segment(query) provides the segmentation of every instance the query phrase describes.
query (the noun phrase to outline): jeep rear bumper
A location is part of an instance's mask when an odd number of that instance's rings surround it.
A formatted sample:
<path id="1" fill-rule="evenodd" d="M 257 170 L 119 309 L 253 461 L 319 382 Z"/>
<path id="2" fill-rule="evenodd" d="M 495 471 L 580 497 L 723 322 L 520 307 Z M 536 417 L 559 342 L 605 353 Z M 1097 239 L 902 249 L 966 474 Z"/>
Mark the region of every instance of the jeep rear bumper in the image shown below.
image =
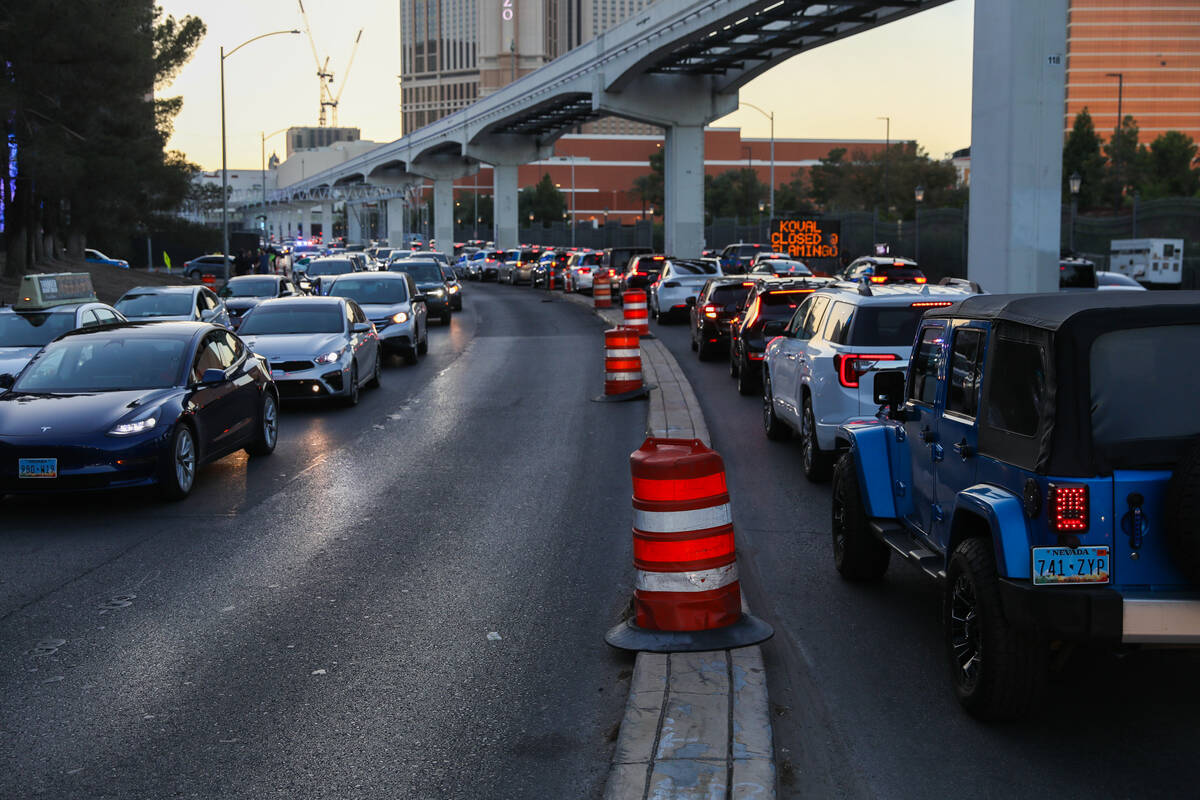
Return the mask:
<path id="1" fill-rule="evenodd" d="M 1000 579 L 999 586 L 1005 617 L 1015 627 L 1062 640 L 1137 644 L 1200 644 L 1200 593 L 1122 593 L 1111 587 L 1035 587 L 1027 581 Z"/>

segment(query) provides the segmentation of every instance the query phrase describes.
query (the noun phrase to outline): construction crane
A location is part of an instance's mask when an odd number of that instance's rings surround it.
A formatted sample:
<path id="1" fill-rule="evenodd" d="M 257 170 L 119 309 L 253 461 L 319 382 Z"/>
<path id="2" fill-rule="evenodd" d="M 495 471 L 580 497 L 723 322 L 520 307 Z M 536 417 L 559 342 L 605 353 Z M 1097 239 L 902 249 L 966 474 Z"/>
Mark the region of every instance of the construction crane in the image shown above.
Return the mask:
<path id="1" fill-rule="evenodd" d="M 363 33 L 363 29 L 359 30 L 355 40 L 341 85 L 335 95 L 333 91 L 334 76 L 329 67 L 329 56 L 322 62 L 312 33 L 310 24 L 302 0 L 297 0 L 304 25 L 305 32 L 308 37 L 314 58 L 319 82 L 319 127 L 325 127 L 327 123 L 327 109 L 331 109 L 333 126 L 338 127 L 338 105 L 343 91 Z"/>

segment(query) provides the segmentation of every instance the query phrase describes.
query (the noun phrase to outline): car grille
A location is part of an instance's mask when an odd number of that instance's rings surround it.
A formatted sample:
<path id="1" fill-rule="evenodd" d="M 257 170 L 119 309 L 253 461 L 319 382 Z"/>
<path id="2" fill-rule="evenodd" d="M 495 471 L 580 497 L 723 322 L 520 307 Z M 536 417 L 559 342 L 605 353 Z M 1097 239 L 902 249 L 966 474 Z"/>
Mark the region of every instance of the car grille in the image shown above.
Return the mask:
<path id="1" fill-rule="evenodd" d="M 382 318 L 384 319 L 370 320 L 375 326 L 378 331 L 380 331 L 392 324 L 391 318 Z"/>
<path id="2" fill-rule="evenodd" d="M 310 361 L 281 361 L 277 362 L 271 362 L 271 370 L 279 370 L 287 372 L 297 372 L 312 369 L 315 365 Z"/>

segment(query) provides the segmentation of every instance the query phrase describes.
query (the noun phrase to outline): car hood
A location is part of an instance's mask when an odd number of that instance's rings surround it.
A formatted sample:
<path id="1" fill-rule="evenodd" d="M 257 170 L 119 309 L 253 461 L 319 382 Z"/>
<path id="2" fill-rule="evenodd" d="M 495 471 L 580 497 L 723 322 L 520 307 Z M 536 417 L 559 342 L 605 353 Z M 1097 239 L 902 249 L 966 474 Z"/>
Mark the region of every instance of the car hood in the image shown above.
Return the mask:
<path id="1" fill-rule="evenodd" d="M 316 334 L 296 334 L 248 335 L 241 337 L 252 351 L 272 361 L 293 360 L 310 360 L 321 354 L 342 349 L 347 343 L 344 334 L 314 333 Z"/>
<path id="2" fill-rule="evenodd" d="M 405 303 L 387 304 L 363 304 L 360 306 L 367 317 L 372 320 L 381 319 L 385 317 L 390 317 L 399 312 L 411 312 L 409 305 L 406 301 Z"/>
<path id="3" fill-rule="evenodd" d="M 423 290 L 426 289 L 445 289 L 445 282 L 441 281 L 416 281 L 417 287 Z"/>
<path id="4" fill-rule="evenodd" d="M 41 348 L 37 347 L 0 347 L 0 374 L 8 374 L 17 375 Z"/>
<path id="5" fill-rule="evenodd" d="M 0 395 L 0 437 L 34 437 L 42 435 L 59 439 L 65 435 L 93 434 L 105 432 L 134 409 L 152 407 L 182 389 L 169 388 L 165 389 L 135 390 L 73 394 L 32 395 L 15 392 Z"/>
<path id="6" fill-rule="evenodd" d="M 193 317 L 190 314 L 184 315 L 148 316 L 133 316 L 126 314 L 128 321 L 133 322 L 185 321 L 193 321 Z"/>

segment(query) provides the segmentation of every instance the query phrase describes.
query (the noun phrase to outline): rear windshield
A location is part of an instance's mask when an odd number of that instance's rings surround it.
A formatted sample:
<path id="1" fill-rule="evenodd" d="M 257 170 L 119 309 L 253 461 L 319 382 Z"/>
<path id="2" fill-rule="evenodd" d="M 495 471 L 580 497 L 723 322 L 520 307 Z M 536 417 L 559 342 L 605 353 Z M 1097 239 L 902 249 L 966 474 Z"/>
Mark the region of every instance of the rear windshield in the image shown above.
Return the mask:
<path id="1" fill-rule="evenodd" d="M 348 274 L 354 271 L 353 262 L 347 259 L 322 259 L 310 262 L 307 269 L 307 274 L 312 277 L 330 275 Z"/>
<path id="2" fill-rule="evenodd" d="M 1200 371 L 1180 367 L 1190 363 L 1200 345 L 1200 325 L 1176 325 L 1112 331 L 1098 336 L 1092 346 L 1090 356 L 1091 390 L 1091 419 L 1094 443 L 1102 448 L 1161 439 L 1185 439 L 1200 434 L 1200 417 L 1195 414 L 1196 397 L 1200 392 Z M 1171 376 L 1170 380 L 1130 380 L 1132 367 L 1141 375 Z"/>
<path id="3" fill-rule="evenodd" d="M 408 273 L 417 283 L 443 282 L 444 278 L 440 266 L 437 262 L 425 261 L 407 261 L 389 263 L 389 271 Z"/>
<path id="4" fill-rule="evenodd" d="M 172 338 L 103 338 L 87 336 L 72 336 L 65 340 L 49 344 L 23 373 L 14 386 L 14 392 L 69 393 L 163 388 L 173 385 L 181 372 L 182 359 L 188 345 L 187 340 Z"/>
<path id="5" fill-rule="evenodd" d="M 813 274 L 804 263 L 799 261 L 778 259 L 771 259 L 759 263 L 751 271 L 755 273 L 761 273 L 781 275 L 788 275 L 809 276 Z"/>
<path id="6" fill-rule="evenodd" d="M 302 303 L 290 303 L 285 305 L 273 306 L 269 305 L 259 306 L 250 312 L 244 319 L 239 330 L 239 335 L 305 334 L 312 333 L 339 333 L 343 331 L 344 314 L 338 305 L 319 303 L 310 304 Z"/>
<path id="7" fill-rule="evenodd" d="M 635 266 L 636 271 L 646 274 L 658 274 L 662 269 L 665 262 L 662 260 L 654 260 L 650 258 L 639 258 Z"/>
<path id="8" fill-rule="evenodd" d="M 773 320 L 780 319 L 787 320 L 791 318 L 795 310 L 808 295 L 803 293 L 793 293 L 782 291 L 778 292 L 769 292 L 761 296 L 762 302 L 758 317 L 759 320 Z"/>
<path id="9" fill-rule="evenodd" d="M 597 253 L 587 253 L 579 256 L 577 260 L 577 266 L 593 266 L 601 264 L 601 254 Z"/>
<path id="10" fill-rule="evenodd" d="M 907 306 L 892 307 L 880 306 L 861 306 L 854 312 L 850 325 L 850 334 L 848 344 L 862 346 L 912 346 L 917 327 L 926 309 Z"/>
<path id="11" fill-rule="evenodd" d="M 195 306 L 191 293 L 135 293 L 127 294 L 117 301 L 115 308 L 128 318 L 146 318 L 176 316 L 188 316 Z"/>
<path id="12" fill-rule="evenodd" d="M 0 347 L 40 347 L 58 336 L 75 328 L 75 312 L 71 312 L 49 312 L 0 314 Z"/>
<path id="13" fill-rule="evenodd" d="M 710 302 L 717 304 L 728 305 L 734 305 L 746 298 L 750 288 L 739 284 L 717 286 L 712 292 L 710 296 Z"/>
<path id="14" fill-rule="evenodd" d="M 673 264 L 676 271 L 681 274 L 709 275 L 718 274 L 717 270 L 711 263 L 696 261 L 674 261 Z"/>
<path id="15" fill-rule="evenodd" d="M 406 281 L 402 279 L 377 278 L 341 278 L 334 282 L 329 291 L 329 295 L 349 298 L 361 305 L 372 304 L 394 304 L 404 302 L 408 299 Z"/>
<path id="16" fill-rule="evenodd" d="M 1097 284 L 1095 265 L 1087 262 L 1071 263 L 1060 263 L 1060 288 L 1095 288 Z"/>
<path id="17" fill-rule="evenodd" d="M 736 247 L 735 253 L 737 257 L 752 257 L 764 248 L 762 244 L 744 244 Z"/>
<path id="18" fill-rule="evenodd" d="M 221 293 L 222 296 L 237 297 L 271 297 L 277 295 L 278 287 L 276 280 L 269 278 L 247 278 L 245 279 L 236 279 L 229 282 Z"/>

